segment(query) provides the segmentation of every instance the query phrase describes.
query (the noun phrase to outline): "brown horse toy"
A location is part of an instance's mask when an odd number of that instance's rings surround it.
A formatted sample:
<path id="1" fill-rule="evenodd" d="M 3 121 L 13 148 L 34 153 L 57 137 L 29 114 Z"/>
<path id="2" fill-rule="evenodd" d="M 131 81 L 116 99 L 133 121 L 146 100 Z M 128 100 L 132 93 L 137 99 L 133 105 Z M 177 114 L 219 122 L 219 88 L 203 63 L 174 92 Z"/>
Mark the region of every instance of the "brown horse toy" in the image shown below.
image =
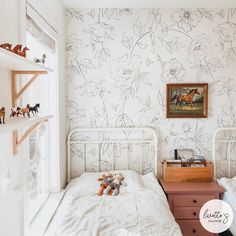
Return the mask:
<path id="1" fill-rule="evenodd" d="M 25 47 L 22 49 L 23 46 L 21 44 L 17 44 L 14 48 L 12 48 L 12 44 L 6 43 L 2 44 L 0 46 L 1 47 L 14 53 L 20 56 L 25 57 L 26 57 L 26 52 L 31 49 L 28 49 L 30 48 Z"/>
<path id="2" fill-rule="evenodd" d="M 193 99 L 195 95 L 196 94 L 200 95 L 200 94 L 197 88 L 195 89 L 191 89 L 188 94 L 184 95 L 175 95 L 171 100 L 171 101 L 175 100 L 175 104 L 177 109 L 177 106 L 179 103 L 182 109 L 182 102 L 190 103 L 191 104 L 191 108 L 193 108 Z"/>
<path id="3" fill-rule="evenodd" d="M 1 123 L 5 124 L 5 115 L 6 115 L 5 111 L 5 107 L 2 107 L 0 110 L 0 124 L 3 124 Z"/>
<path id="4" fill-rule="evenodd" d="M 11 113 L 10 118 L 13 117 L 13 119 L 16 115 L 18 119 L 18 116 L 22 114 L 21 112 L 21 108 L 19 107 L 17 107 L 16 110 L 11 109 Z"/>
<path id="5" fill-rule="evenodd" d="M 2 44 L 1 43 L 0 47 L 8 50 L 11 50 L 12 44 L 6 43 Z"/>
<path id="6" fill-rule="evenodd" d="M 26 51 L 31 50 L 29 48 L 25 47 L 24 47 L 22 51 L 18 51 L 17 54 L 23 57 L 26 57 Z"/>
<path id="7" fill-rule="evenodd" d="M 21 109 L 22 114 L 25 118 L 25 114 L 27 114 L 28 118 L 30 118 L 30 106 L 28 103 L 26 107 Z"/>

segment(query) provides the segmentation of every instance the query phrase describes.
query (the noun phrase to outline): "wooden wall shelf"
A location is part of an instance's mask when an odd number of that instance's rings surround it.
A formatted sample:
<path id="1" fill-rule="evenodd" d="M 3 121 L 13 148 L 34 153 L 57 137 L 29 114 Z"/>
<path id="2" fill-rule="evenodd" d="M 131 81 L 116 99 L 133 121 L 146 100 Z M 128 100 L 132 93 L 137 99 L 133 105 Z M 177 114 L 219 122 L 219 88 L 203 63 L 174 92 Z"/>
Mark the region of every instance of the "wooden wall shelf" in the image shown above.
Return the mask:
<path id="1" fill-rule="evenodd" d="M 25 71 L 46 71 L 50 72 L 54 71 L 52 69 L 48 68 L 41 64 L 38 64 L 26 58 L 20 56 L 5 49 L 1 48 L 0 49 L 0 68 L 13 71 L 13 70 L 18 71 L 24 70 Z"/>
<path id="2" fill-rule="evenodd" d="M 40 116 L 29 118 L 17 118 L 6 120 L 6 124 L 1 124 L 0 127 L 0 134 L 9 132 L 23 128 L 30 127 L 28 126 L 33 126 L 38 123 L 41 122 L 47 121 L 49 119 L 53 117 L 53 115 L 40 115 Z"/>
<path id="3" fill-rule="evenodd" d="M 10 70 L 12 74 L 11 77 L 12 87 L 11 91 L 12 99 L 12 107 L 16 107 L 19 99 L 21 96 L 28 88 L 38 77 L 39 75 L 46 74 L 53 71 L 52 69 L 48 68 L 41 64 L 38 64 L 26 58 L 20 56 L 2 48 L 0 48 L 0 69 Z M 12 132 L 13 138 L 13 154 L 16 155 L 19 147 L 29 136 L 40 124 L 42 122 L 49 121 L 47 120 L 53 116 L 51 115 L 40 116 L 31 118 L 30 119 L 26 118 L 9 120 L 6 121 L 6 124 L 0 126 L 0 133 Z M 17 84 L 18 75 L 32 75 L 31 79 L 21 88 L 17 89 Z M 19 137 L 18 130 L 26 127 L 30 127 L 26 131 L 21 138 Z"/>

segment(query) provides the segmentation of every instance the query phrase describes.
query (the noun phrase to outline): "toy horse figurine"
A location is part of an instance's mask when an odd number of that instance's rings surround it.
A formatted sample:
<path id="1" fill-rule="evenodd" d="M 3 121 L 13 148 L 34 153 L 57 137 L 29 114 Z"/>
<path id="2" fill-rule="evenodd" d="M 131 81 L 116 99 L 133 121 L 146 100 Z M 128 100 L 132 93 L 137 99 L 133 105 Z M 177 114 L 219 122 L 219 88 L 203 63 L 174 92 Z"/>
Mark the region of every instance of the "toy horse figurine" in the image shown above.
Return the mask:
<path id="1" fill-rule="evenodd" d="M 26 107 L 21 109 L 22 114 L 25 118 L 25 114 L 27 114 L 28 118 L 30 118 L 30 106 L 28 103 Z"/>
<path id="2" fill-rule="evenodd" d="M 30 48 L 24 47 L 22 51 L 22 46 L 21 44 L 17 44 L 14 48 L 12 48 L 12 44 L 6 43 L 2 44 L 0 46 L 1 47 L 18 55 L 24 57 L 26 57 L 26 51 L 31 49 L 28 49 Z"/>
<path id="3" fill-rule="evenodd" d="M 17 54 L 22 50 L 22 45 L 19 44 L 17 45 L 12 49 L 9 50 Z"/>
<path id="4" fill-rule="evenodd" d="M 6 43 L 2 44 L 1 43 L 0 47 L 7 50 L 11 50 L 11 48 L 12 44 Z"/>
<path id="5" fill-rule="evenodd" d="M 0 124 L 3 124 L 1 123 L 5 124 L 5 115 L 6 115 L 5 111 L 5 107 L 2 107 L 0 110 Z"/>
<path id="6" fill-rule="evenodd" d="M 23 57 L 26 57 L 26 51 L 31 50 L 29 48 L 25 47 L 24 47 L 22 51 L 18 51 L 18 53 L 15 53 Z"/>
<path id="7" fill-rule="evenodd" d="M 39 112 L 38 109 L 40 108 L 40 104 L 38 103 L 33 107 L 29 107 L 30 112 L 34 115 Z"/>
<path id="8" fill-rule="evenodd" d="M 16 110 L 11 109 L 12 113 L 11 112 L 10 118 L 13 117 L 13 119 L 16 115 L 18 119 L 19 114 L 20 115 L 22 115 L 21 110 L 21 108 L 19 107 L 17 107 Z"/>
<path id="9" fill-rule="evenodd" d="M 34 58 L 34 62 L 36 63 L 40 63 L 45 64 L 45 59 L 47 58 L 46 55 L 47 54 L 43 54 L 41 59 L 37 58 Z"/>

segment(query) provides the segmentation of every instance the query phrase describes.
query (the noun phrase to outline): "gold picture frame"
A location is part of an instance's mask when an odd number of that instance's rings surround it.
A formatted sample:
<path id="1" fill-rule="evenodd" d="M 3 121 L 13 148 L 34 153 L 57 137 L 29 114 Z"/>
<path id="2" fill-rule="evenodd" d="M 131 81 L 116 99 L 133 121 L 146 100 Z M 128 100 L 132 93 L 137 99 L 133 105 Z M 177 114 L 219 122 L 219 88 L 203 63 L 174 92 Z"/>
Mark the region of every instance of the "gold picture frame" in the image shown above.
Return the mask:
<path id="1" fill-rule="evenodd" d="M 169 118 L 208 118 L 208 83 L 175 83 L 177 84 L 172 83 L 166 85 L 166 117 Z"/>

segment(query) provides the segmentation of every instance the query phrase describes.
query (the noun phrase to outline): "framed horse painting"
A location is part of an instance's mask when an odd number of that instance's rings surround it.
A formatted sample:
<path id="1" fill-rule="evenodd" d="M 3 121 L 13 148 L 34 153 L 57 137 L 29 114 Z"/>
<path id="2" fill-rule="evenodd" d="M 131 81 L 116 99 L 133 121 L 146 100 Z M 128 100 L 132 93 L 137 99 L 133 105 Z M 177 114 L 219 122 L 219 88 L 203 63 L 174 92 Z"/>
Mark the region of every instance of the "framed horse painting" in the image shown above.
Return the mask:
<path id="1" fill-rule="evenodd" d="M 167 104 L 167 108 L 166 112 L 167 118 L 207 118 L 208 104 L 208 83 L 183 83 L 181 84 L 167 84 L 167 95 L 166 100 Z"/>

